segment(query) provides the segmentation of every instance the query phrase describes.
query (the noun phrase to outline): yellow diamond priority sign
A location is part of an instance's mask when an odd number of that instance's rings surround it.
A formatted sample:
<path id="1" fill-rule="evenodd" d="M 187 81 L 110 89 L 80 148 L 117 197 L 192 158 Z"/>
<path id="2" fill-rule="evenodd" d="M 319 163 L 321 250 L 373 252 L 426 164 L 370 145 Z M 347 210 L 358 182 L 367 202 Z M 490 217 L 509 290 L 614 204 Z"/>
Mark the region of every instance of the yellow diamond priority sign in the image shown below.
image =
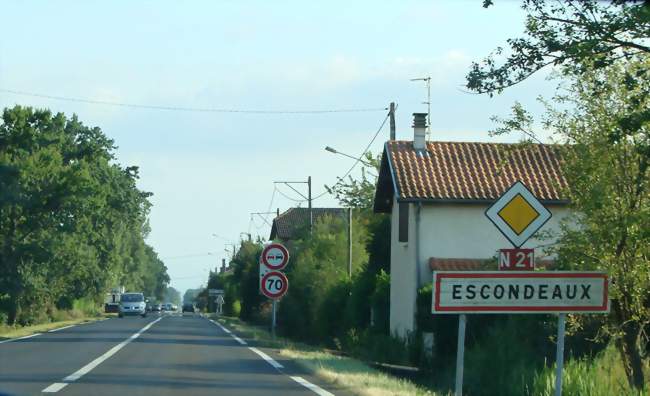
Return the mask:
<path id="1" fill-rule="evenodd" d="M 551 214 L 533 194 L 528 190 L 524 184 L 520 182 L 516 182 L 484 213 L 517 249 L 523 244 L 551 218 Z"/>

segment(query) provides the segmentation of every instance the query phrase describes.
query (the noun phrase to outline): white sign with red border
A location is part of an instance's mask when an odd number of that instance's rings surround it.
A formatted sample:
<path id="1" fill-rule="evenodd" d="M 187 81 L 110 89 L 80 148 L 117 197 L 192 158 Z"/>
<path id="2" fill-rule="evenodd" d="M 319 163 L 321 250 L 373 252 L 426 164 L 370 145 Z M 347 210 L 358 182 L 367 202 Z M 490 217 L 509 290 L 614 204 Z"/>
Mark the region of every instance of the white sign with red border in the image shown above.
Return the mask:
<path id="1" fill-rule="evenodd" d="M 261 256 L 261 262 L 271 270 L 280 270 L 284 268 L 287 264 L 289 260 L 289 253 L 285 246 L 281 244 L 277 243 L 273 243 L 266 246 L 263 250 Z"/>
<path id="2" fill-rule="evenodd" d="M 282 297 L 287 292 L 288 288 L 288 280 L 286 276 L 281 272 L 277 271 L 270 271 L 263 276 L 261 280 L 261 290 L 263 294 L 267 297 L 271 299 L 277 299 Z"/>
<path id="3" fill-rule="evenodd" d="M 607 274 L 599 272 L 573 272 L 557 271 L 549 272 L 509 271 L 453 272 L 442 271 L 433 273 L 432 314 L 488 313 L 609 313 L 609 280 Z"/>

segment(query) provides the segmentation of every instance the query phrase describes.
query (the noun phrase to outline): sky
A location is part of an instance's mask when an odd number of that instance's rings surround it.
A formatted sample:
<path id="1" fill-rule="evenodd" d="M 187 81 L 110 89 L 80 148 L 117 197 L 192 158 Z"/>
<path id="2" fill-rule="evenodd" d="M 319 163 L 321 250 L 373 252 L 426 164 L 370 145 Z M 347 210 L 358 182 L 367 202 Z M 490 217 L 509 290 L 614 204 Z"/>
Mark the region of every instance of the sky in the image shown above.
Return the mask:
<path id="1" fill-rule="evenodd" d="M 488 131 L 495 127 L 491 115 L 506 116 L 513 101 L 519 101 L 535 113 L 541 111 L 537 95 L 551 96 L 555 86 L 541 74 L 492 98 L 467 92 L 464 87 L 469 65 L 523 32 L 524 15 L 516 1 L 497 1 L 495 6 L 483 10 L 480 0 L 316 2 L 294 1 L 78 1 L 5 1 L 0 29 L 0 109 L 18 104 L 78 115 L 86 125 L 100 127 L 118 146 L 116 157 L 123 166 L 140 166 L 139 188 L 153 193 L 148 241 L 168 267 L 172 286 L 182 291 L 206 284 L 209 270 L 215 268 L 246 232 L 268 239 L 273 215 L 251 216 L 253 212 L 283 211 L 298 204 L 280 194 L 300 200 L 297 194 L 283 185 L 274 193 L 274 180 L 313 181 L 313 196 L 318 196 L 354 163 L 352 159 L 323 150 L 327 145 L 354 157 L 361 155 L 386 116 L 388 103 L 396 102 L 397 139 L 412 140 L 412 112 L 427 112 L 425 83 L 409 79 L 431 77 L 431 140 L 516 142 L 521 136 L 490 137 Z M 312 114 L 263 114 L 160 110 L 84 103 L 8 93 L 4 90 L 106 102 L 182 108 L 281 111 L 356 109 L 381 109 L 376 111 Z M 390 133 L 386 124 L 369 150 L 379 154 Z M 327 193 L 313 202 L 315 207 L 339 206 Z"/>

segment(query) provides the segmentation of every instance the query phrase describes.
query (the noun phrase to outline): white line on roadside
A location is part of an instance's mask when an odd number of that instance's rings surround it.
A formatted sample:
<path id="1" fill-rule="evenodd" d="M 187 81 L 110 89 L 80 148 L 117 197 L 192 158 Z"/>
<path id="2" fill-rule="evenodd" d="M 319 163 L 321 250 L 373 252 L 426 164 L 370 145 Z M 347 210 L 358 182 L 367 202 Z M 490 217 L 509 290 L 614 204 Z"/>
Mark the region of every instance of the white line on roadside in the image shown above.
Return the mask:
<path id="1" fill-rule="evenodd" d="M 69 325 L 67 326 L 66 326 L 50 330 L 47 332 L 55 332 L 66 329 L 77 326 L 75 325 Z"/>
<path id="2" fill-rule="evenodd" d="M 334 394 L 325 390 L 314 384 L 313 384 L 301 377 L 294 376 L 290 376 L 291 379 L 295 381 L 309 389 L 320 396 L 335 396 Z"/>
<path id="3" fill-rule="evenodd" d="M 57 392 L 69 383 L 77 380 L 89 372 L 93 369 L 116 353 L 125 346 L 134 340 L 156 323 L 163 318 L 158 318 L 145 326 L 140 330 L 105 353 L 72 374 L 64 378 L 62 383 L 55 383 L 42 390 L 42 392 L 51 393 Z"/>
<path id="4" fill-rule="evenodd" d="M 257 354 L 270 364 L 273 367 L 278 369 L 283 368 L 283 366 L 272 358 L 263 352 L 253 347 L 249 347 L 249 349 Z"/>
<path id="5" fill-rule="evenodd" d="M 14 338 L 6 340 L 0 341 L 0 344 L 5 343 L 21 340 L 31 338 L 43 334 L 41 333 L 37 333 L 33 334 L 17 338 Z"/>

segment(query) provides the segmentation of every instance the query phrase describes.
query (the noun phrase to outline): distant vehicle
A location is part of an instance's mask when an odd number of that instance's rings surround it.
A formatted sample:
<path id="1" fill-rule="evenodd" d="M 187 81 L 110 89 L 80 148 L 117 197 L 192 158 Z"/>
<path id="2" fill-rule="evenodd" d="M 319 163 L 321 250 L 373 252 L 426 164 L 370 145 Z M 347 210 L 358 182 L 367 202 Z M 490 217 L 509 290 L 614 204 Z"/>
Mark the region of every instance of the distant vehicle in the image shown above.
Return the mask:
<path id="1" fill-rule="evenodd" d="M 174 311 L 178 311 L 178 306 L 174 304 L 172 304 L 172 310 Z"/>
<path id="2" fill-rule="evenodd" d="M 182 310 L 183 313 L 188 312 L 195 313 L 195 308 L 193 304 L 186 304 L 188 303 L 184 304 L 183 303 Z"/>
<path id="3" fill-rule="evenodd" d="M 161 304 L 156 304 L 152 305 L 152 312 L 161 312 L 162 309 Z"/>
<path id="4" fill-rule="evenodd" d="M 145 299 L 143 293 L 125 293 L 120 296 L 120 300 L 118 316 L 121 318 L 126 315 L 139 315 L 145 318 L 147 313 Z"/>
<path id="5" fill-rule="evenodd" d="M 170 303 L 165 303 L 164 305 L 165 307 L 165 311 L 173 311 L 173 305 Z"/>

